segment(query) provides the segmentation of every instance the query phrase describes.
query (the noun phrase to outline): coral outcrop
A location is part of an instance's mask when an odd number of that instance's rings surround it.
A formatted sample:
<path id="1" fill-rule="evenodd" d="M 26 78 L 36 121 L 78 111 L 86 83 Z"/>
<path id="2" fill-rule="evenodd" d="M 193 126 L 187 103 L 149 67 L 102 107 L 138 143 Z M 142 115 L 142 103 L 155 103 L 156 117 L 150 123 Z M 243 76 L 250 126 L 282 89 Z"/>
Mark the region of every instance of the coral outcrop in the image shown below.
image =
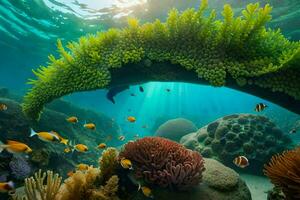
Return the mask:
<path id="1" fill-rule="evenodd" d="M 284 151 L 282 154 L 278 155 L 278 154 L 273 156 L 268 164 L 265 165 L 265 169 L 264 172 L 266 176 L 268 176 L 272 183 L 276 186 L 281 189 L 285 196 L 287 200 L 293 200 L 300 199 L 300 147 L 299 147 L 292 150 Z"/>
<path id="2" fill-rule="evenodd" d="M 187 192 L 176 192 L 176 193 L 165 190 L 160 190 L 155 193 L 155 198 L 161 200 L 167 200 L 171 199 L 178 200 L 186 199 L 191 200 L 244 200 L 252 200 L 250 191 L 244 181 L 240 178 L 238 173 L 231 169 L 225 166 L 216 160 L 205 158 L 204 166 L 206 169 L 203 173 L 203 182 L 193 189 Z"/>
<path id="3" fill-rule="evenodd" d="M 104 152 L 103 150 L 102 155 L 99 160 L 100 172 L 100 182 L 104 182 L 108 180 L 109 178 L 115 174 L 116 174 L 116 170 L 119 165 L 118 157 L 119 151 L 118 153 L 117 149 L 113 148 L 109 147 L 111 148 L 107 148 Z"/>
<path id="4" fill-rule="evenodd" d="M 181 190 L 189 189 L 199 184 L 202 178 L 202 173 L 204 170 L 204 161 L 199 153 L 187 149 L 181 145 L 168 139 L 157 137 L 146 137 L 136 141 L 127 143 L 124 147 L 124 150 L 120 152 L 119 157 L 131 160 L 134 166 L 134 172 L 137 179 L 141 179 L 149 183 L 160 187 Z"/>
<path id="5" fill-rule="evenodd" d="M 245 170 L 260 173 L 263 171 L 258 169 L 263 169 L 263 164 L 269 160 L 273 154 L 280 152 L 289 147 L 292 143 L 291 139 L 286 135 L 272 122 L 266 117 L 258 115 L 246 114 L 233 114 L 219 119 L 203 127 L 194 133 L 191 133 L 183 137 L 180 142 L 186 147 L 200 152 L 205 157 L 218 159 L 227 165 L 233 167 L 233 159 L 240 155 L 244 155 L 249 159 L 250 165 Z"/>
<path id="6" fill-rule="evenodd" d="M 31 174 L 32 170 L 30 165 L 26 159 L 20 156 L 16 156 L 12 158 L 12 159 L 9 163 L 10 170 L 14 178 L 21 180 L 25 179 L 26 178 Z"/>
<path id="7" fill-rule="evenodd" d="M 159 127 L 156 131 L 155 134 L 155 136 L 162 137 L 179 142 L 182 136 L 183 136 L 189 133 L 197 131 L 197 127 L 190 121 L 186 119 L 182 118 L 175 118 L 177 119 L 172 119 L 167 121 L 161 125 Z"/>
<path id="8" fill-rule="evenodd" d="M 235 17 L 231 6 L 226 4 L 222 13 L 223 19 L 216 19 L 216 12 L 205 13 L 209 1 L 203 0 L 198 10 L 188 9 L 180 14 L 178 10 L 171 10 L 165 24 L 158 20 L 151 23 L 140 25 L 137 19 L 130 19 L 127 27 L 123 29 L 113 29 L 93 35 L 81 37 L 78 42 L 68 42 L 67 51 L 59 40 L 57 45 L 60 57 L 49 56 L 49 64 L 34 71 L 37 78 L 29 82 L 34 85 L 24 98 L 23 110 L 29 118 L 37 119 L 45 104 L 64 95 L 79 91 L 85 91 L 108 87 L 120 84 L 126 84 L 156 80 L 174 80 L 209 83 L 214 86 L 221 86 L 225 85 L 247 91 L 254 92 L 261 96 L 270 95 L 269 98 L 299 112 L 300 86 L 299 78 L 300 43 L 288 41 L 278 30 L 266 29 L 265 24 L 271 20 L 271 6 L 267 4 L 261 8 L 258 3 L 250 4 L 243 10 L 241 15 Z"/>

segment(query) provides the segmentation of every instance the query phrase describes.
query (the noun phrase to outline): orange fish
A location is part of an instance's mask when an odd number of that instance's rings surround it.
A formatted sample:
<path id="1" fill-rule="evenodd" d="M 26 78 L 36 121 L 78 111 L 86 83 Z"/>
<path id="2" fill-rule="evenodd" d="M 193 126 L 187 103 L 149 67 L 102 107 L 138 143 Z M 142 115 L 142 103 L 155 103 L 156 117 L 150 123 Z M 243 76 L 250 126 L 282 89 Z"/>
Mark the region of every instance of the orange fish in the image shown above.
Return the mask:
<path id="1" fill-rule="evenodd" d="M 0 111 L 6 111 L 8 107 L 4 104 L 1 103 L 0 106 Z"/>
<path id="2" fill-rule="evenodd" d="M 64 152 L 67 153 L 71 152 L 71 149 L 68 147 L 64 149 Z"/>
<path id="3" fill-rule="evenodd" d="M 13 182 L 11 181 L 7 182 L 0 182 L 0 192 L 3 193 L 13 190 L 14 190 L 15 187 Z"/>
<path id="4" fill-rule="evenodd" d="M 100 149 L 105 149 L 106 148 L 106 144 L 104 143 L 100 143 L 97 148 Z"/>
<path id="5" fill-rule="evenodd" d="M 70 177 L 74 175 L 74 171 L 72 170 L 73 171 L 69 171 L 67 174 L 68 177 Z"/>
<path id="6" fill-rule="evenodd" d="M 78 144 L 74 146 L 75 150 L 77 150 L 79 152 L 87 152 L 88 151 L 88 147 L 86 145 L 80 144 Z"/>
<path id="7" fill-rule="evenodd" d="M 83 163 L 79 164 L 78 163 L 77 168 L 78 170 L 83 171 L 88 170 L 89 166 L 86 164 L 81 164 Z"/>
<path id="8" fill-rule="evenodd" d="M 130 116 L 126 119 L 130 122 L 133 123 L 136 121 L 136 118 L 132 116 Z"/>
<path id="9" fill-rule="evenodd" d="M 50 132 L 55 135 L 59 138 L 60 142 L 61 143 L 67 145 L 68 144 L 68 140 L 59 135 L 57 132 L 53 131 Z"/>
<path id="10" fill-rule="evenodd" d="M 30 137 L 32 137 L 36 135 L 37 135 L 40 140 L 47 142 L 53 142 L 60 141 L 58 137 L 59 136 L 57 136 L 51 132 L 38 132 L 40 133 L 35 132 L 32 128 L 31 131 Z"/>
<path id="11" fill-rule="evenodd" d="M 88 129 L 93 130 L 97 129 L 96 128 L 96 125 L 93 123 L 85 123 L 83 126 Z"/>
<path id="12" fill-rule="evenodd" d="M 78 118 L 74 116 L 67 118 L 66 120 L 71 123 L 78 123 Z"/>
<path id="13" fill-rule="evenodd" d="M 7 144 L 0 144 L 0 153 L 5 149 L 9 152 L 14 154 L 17 153 L 31 153 L 32 151 L 32 149 L 27 145 L 23 143 L 16 141 L 9 140 L 8 139 Z"/>
<path id="14" fill-rule="evenodd" d="M 233 163 L 237 166 L 241 168 L 244 168 L 248 166 L 249 164 L 249 163 L 248 159 L 244 156 L 240 156 L 236 157 L 233 161 Z"/>
<path id="15" fill-rule="evenodd" d="M 125 139 L 125 136 L 121 135 L 123 136 L 119 136 L 119 140 L 122 141 L 126 140 Z"/>

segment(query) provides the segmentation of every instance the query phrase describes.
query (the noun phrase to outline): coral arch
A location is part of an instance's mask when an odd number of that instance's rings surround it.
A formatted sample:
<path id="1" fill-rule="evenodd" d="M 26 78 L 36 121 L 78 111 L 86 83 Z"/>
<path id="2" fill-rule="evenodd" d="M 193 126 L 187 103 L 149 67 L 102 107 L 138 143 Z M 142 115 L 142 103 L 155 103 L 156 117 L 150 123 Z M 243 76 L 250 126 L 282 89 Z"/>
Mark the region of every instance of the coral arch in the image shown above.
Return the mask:
<path id="1" fill-rule="evenodd" d="M 189 9 L 181 13 L 174 9 L 169 12 L 169 17 L 165 23 L 158 20 L 151 23 L 140 25 L 137 19 L 129 19 L 128 27 L 121 29 L 111 29 L 106 32 L 102 32 L 95 35 L 90 35 L 80 38 L 78 42 L 71 42 L 67 44 L 68 51 L 64 49 L 62 43 L 58 40 L 59 59 L 50 54 L 48 66 L 40 68 L 34 72 L 38 79 L 29 81 L 33 86 L 24 99 L 23 109 L 28 118 L 37 119 L 44 105 L 55 99 L 70 93 L 112 87 L 124 84 L 133 84 L 151 81 L 181 81 L 230 87 L 268 99 L 295 112 L 300 113 L 300 68 L 299 64 L 300 58 L 300 42 L 292 42 L 287 39 L 277 30 L 266 29 L 265 25 L 271 18 L 271 8 L 268 4 L 261 8 L 258 3 L 249 4 L 240 16 L 235 17 L 231 6 L 226 4 L 222 13 L 224 19 L 216 19 L 216 14 L 214 10 L 207 14 L 207 0 L 203 0 L 198 10 Z"/>

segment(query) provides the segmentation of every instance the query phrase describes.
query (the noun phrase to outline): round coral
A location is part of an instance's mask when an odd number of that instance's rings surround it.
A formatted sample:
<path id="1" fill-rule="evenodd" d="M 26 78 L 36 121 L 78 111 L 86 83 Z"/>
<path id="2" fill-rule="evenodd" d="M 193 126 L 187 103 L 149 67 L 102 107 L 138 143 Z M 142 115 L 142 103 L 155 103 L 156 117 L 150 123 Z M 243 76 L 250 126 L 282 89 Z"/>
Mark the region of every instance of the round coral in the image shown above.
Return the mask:
<path id="1" fill-rule="evenodd" d="M 201 155 L 197 152 L 186 149 L 185 147 L 177 143 L 167 139 L 159 137 L 146 137 L 136 141 L 127 143 L 119 156 L 120 158 L 126 158 L 132 161 L 136 178 L 143 179 L 148 183 L 157 185 L 161 187 L 179 190 L 185 190 L 200 183 L 202 179 L 202 173 L 204 170 L 204 161 Z"/>

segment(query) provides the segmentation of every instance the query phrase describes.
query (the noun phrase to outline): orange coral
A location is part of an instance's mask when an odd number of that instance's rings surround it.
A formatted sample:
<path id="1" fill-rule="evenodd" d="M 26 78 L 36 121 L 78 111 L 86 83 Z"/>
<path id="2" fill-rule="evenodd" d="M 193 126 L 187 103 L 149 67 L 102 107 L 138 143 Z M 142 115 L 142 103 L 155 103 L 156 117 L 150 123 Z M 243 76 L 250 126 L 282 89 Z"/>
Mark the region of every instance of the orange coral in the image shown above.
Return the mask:
<path id="1" fill-rule="evenodd" d="M 270 162 L 266 165 L 265 166 L 264 172 L 266 176 L 268 176 L 272 183 L 277 186 L 281 188 L 287 199 L 290 200 L 300 199 L 300 147 L 297 148 L 293 150 L 289 150 L 284 152 L 280 155 L 275 155 L 272 157 Z"/>

